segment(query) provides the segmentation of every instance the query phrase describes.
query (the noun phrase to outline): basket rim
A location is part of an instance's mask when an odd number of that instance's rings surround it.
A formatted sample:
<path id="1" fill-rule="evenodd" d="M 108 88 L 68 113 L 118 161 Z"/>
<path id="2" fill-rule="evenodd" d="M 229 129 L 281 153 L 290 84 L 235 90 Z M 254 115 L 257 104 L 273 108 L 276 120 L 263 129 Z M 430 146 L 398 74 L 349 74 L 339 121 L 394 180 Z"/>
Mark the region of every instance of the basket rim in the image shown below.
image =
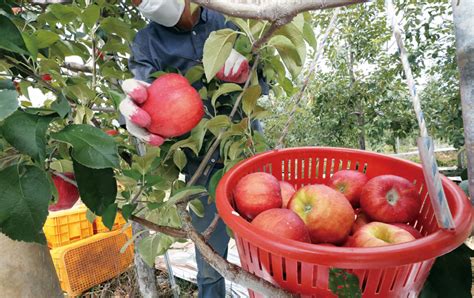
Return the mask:
<path id="1" fill-rule="evenodd" d="M 237 164 L 224 175 L 218 185 L 216 192 L 216 203 L 218 212 L 220 216 L 233 232 L 238 242 L 241 237 L 254 245 L 274 254 L 304 262 L 315 263 L 327 266 L 356 269 L 385 266 L 399 266 L 432 259 L 451 251 L 463 243 L 470 233 L 473 224 L 472 207 L 464 193 L 458 186 L 441 174 L 443 187 L 447 193 L 451 193 L 453 197 L 453 204 L 457 205 L 459 211 L 452 215 L 457 229 L 450 231 L 441 229 L 427 236 L 410 242 L 380 247 L 368 248 L 338 247 L 331 247 L 295 241 L 267 233 L 254 227 L 237 213 L 230 204 L 227 195 L 227 190 L 230 186 L 229 181 L 240 171 L 247 168 L 256 161 L 264 160 L 274 155 L 289 154 L 298 152 L 311 153 L 331 151 L 341 153 L 355 154 L 373 158 L 394 160 L 408 166 L 422 169 L 421 165 L 407 160 L 378 153 L 355 149 L 332 147 L 299 147 L 295 148 L 277 149 L 258 154 Z"/>

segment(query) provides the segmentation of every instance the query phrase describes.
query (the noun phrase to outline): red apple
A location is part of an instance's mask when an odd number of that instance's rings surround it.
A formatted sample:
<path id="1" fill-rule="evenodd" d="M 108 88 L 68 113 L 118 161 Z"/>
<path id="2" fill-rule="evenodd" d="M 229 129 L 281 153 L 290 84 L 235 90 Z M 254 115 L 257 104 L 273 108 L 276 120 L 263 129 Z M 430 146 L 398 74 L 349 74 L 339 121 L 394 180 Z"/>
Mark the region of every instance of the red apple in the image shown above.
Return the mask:
<path id="1" fill-rule="evenodd" d="M 311 243 L 308 231 L 304 223 L 299 216 L 289 209 L 277 208 L 273 208 L 265 211 L 256 216 L 251 223 L 253 225 L 269 233 L 286 238 L 298 241 Z"/>
<path id="2" fill-rule="evenodd" d="M 388 223 L 405 223 L 414 220 L 417 216 L 421 205 L 421 201 L 418 193 L 414 185 L 406 179 L 398 176 L 390 175 L 380 175 L 369 180 L 362 191 L 360 203 L 363 211 L 373 220 Z"/>
<path id="3" fill-rule="evenodd" d="M 403 229 L 407 231 L 413 236 L 417 239 L 422 238 L 423 236 L 418 230 L 411 226 L 407 224 L 394 223 L 393 225 Z"/>
<path id="4" fill-rule="evenodd" d="M 41 74 L 41 79 L 45 81 L 49 81 L 48 82 L 52 80 L 52 76 L 49 74 L 43 74 L 42 76 Z"/>
<path id="5" fill-rule="evenodd" d="M 415 240 L 415 237 L 405 230 L 393 225 L 380 222 L 372 222 L 360 228 L 353 236 L 350 245 L 356 247 L 372 247 L 383 246 L 407 242 Z"/>
<path id="6" fill-rule="evenodd" d="M 109 129 L 111 130 L 107 130 L 104 132 L 111 136 L 115 136 L 119 134 L 119 133 L 118 131 L 114 129 Z"/>
<path id="7" fill-rule="evenodd" d="M 342 194 L 327 186 L 323 185 L 307 185 L 296 191 L 288 205 L 288 209 L 292 210 L 300 216 L 307 226 L 313 243 L 329 243 L 338 244 L 344 241 L 350 231 L 355 219 L 355 214 L 349 202 Z"/>
<path id="8" fill-rule="evenodd" d="M 269 209 L 282 207 L 282 202 L 280 186 L 278 180 L 273 175 L 262 172 L 255 172 L 247 175 L 240 179 L 235 188 L 233 193 L 237 211 L 242 216 L 248 220 L 252 220 L 260 213 Z"/>
<path id="9" fill-rule="evenodd" d="M 332 188 L 341 192 L 349 201 L 353 207 L 359 206 L 360 197 L 363 187 L 367 182 L 369 180 L 365 174 L 354 170 L 342 170 L 337 172 L 329 179 L 328 186 Z"/>
<path id="10" fill-rule="evenodd" d="M 294 187 L 289 183 L 285 181 L 279 181 L 279 182 L 281 189 L 281 193 L 283 204 L 282 203 L 282 208 L 287 208 L 288 203 L 295 192 L 296 191 Z"/>
<path id="11" fill-rule="evenodd" d="M 48 209 L 50 211 L 57 211 L 71 208 L 79 199 L 79 194 L 78 190 L 76 186 L 66 181 L 62 178 L 58 176 L 53 175 L 52 179 L 58 192 L 58 201 L 54 204 L 50 205 Z M 67 172 L 62 174 L 73 181 L 75 179 L 74 174 L 69 172 Z"/>
<path id="12" fill-rule="evenodd" d="M 148 97 L 144 104 L 141 107 L 151 116 L 151 122 L 147 129 L 151 132 L 166 138 L 180 136 L 192 130 L 200 121 L 204 114 L 204 107 L 199 93 L 191 86 L 186 78 L 178 74 L 170 73 L 161 76 L 152 83 L 147 89 Z"/>
<path id="13" fill-rule="evenodd" d="M 367 215 L 358 209 L 356 212 L 357 216 L 355 221 L 353 225 L 351 230 L 351 234 L 353 234 L 363 226 L 371 222 Z"/>

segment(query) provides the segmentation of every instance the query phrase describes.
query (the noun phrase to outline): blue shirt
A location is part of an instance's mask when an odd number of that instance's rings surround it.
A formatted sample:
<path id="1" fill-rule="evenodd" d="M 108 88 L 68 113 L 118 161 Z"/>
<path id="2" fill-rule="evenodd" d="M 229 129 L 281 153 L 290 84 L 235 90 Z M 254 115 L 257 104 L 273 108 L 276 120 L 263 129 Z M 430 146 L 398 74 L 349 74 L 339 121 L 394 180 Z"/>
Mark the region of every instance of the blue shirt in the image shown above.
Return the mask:
<path id="1" fill-rule="evenodd" d="M 235 25 L 226 21 L 223 15 L 219 13 L 203 7 L 198 22 L 191 31 L 182 31 L 175 27 L 166 27 L 151 21 L 148 26 L 138 32 L 132 45 L 132 55 L 128 65 L 135 79 L 151 82 L 155 79 L 149 76 L 158 71 L 164 71 L 170 69 L 176 69 L 185 74 L 187 70 L 196 65 L 202 63 L 203 51 L 204 44 L 211 32 L 226 28 L 236 29 Z"/>

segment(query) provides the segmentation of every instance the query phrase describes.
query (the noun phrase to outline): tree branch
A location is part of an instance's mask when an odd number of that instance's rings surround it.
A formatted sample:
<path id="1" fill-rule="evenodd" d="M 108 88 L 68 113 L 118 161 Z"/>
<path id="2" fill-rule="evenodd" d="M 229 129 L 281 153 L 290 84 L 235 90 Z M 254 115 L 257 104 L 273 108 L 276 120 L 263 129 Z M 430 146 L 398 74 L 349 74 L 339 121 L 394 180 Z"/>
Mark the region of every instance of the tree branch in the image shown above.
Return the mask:
<path id="1" fill-rule="evenodd" d="M 75 72 L 83 72 L 92 73 L 93 71 L 91 67 L 83 64 L 71 62 L 66 62 L 61 65 L 61 67 L 62 67 Z"/>
<path id="2" fill-rule="evenodd" d="M 206 262 L 212 266 L 217 271 L 226 279 L 247 286 L 264 295 L 270 297 L 297 297 L 297 295 L 293 295 L 267 281 L 260 278 L 244 270 L 238 266 L 230 263 L 214 251 L 206 242 L 203 236 L 196 231 L 193 226 L 185 204 L 179 204 L 177 209 L 182 221 L 184 230 L 187 231 L 188 238 L 192 240 L 201 253 Z"/>
<path id="3" fill-rule="evenodd" d="M 349 5 L 366 2 L 369 0 L 306 0 L 292 1 L 262 0 L 255 1 L 245 0 L 234 1 L 224 0 L 191 0 L 192 2 L 227 15 L 242 18 L 246 18 L 263 20 L 267 20 L 273 22 L 306 11 L 324 9 Z"/>
<path id="4" fill-rule="evenodd" d="M 181 229 L 166 226 L 162 226 L 154 223 L 142 218 L 138 217 L 134 215 L 131 215 L 129 219 L 144 226 L 151 230 L 158 232 L 177 238 L 187 238 L 187 233 Z"/>
<path id="5" fill-rule="evenodd" d="M 214 218 L 212 221 L 205 231 L 202 233 L 203 239 L 207 242 L 208 242 L 218 223 L 220 218 L 218 214 L 216 212 Z"/>
<path id="6" fill-rule="evenodd" d="M 69 178 L 63 174 L 61 173 L 50 169 L 50 171 L 52 174 L 61 178 L 65 181 L 77 187 L 77 183 L 76 181 Z"/>

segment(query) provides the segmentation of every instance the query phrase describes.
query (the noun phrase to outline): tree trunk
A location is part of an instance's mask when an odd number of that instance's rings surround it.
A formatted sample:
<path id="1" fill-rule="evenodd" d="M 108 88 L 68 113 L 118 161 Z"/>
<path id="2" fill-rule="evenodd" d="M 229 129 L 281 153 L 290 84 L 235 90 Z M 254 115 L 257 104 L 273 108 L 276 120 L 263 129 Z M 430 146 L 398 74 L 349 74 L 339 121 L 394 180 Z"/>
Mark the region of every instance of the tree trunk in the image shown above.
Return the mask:
<path id="1" fill-rule="evenodd" d="M 157 298 L 158 294 L 156 280 L 155 269 L 146 264 L 141 257 L 138 252 L 138 244 L 140 240 L 148 235 L 148 232 L 142 232 L 139 236 L 135 238 L 134 245 L 135 249 L 134 258 L 135 269 L 137 274 L 137 280 L 141 296 L 145 298 Z M 142 231 L 145 230 L 143 226 L 133 221 L 132 226 L 133 235 L 136 235 Z"/>
<path id="2" fill-rule="evenodd" d="M 29 243 L 12 240 L 0 232 L 0 292 L 2 297 L 63 297 L 58 278 L 49 251 L 48 247 L 35 243 Z"/>
<path id="3" fill-rule="evenodd" d="M 460 88 L 464 129 L 465 139 L 465 147 L 468 163 L 467 167 L 469 180 L 469 189 L 471 196 L 471 203 L 474 203 L 474 172 L 474 34 L 472 22 L 474 18 L 474 1 L 465 1 L 453 0 L 452 2 L 455 30 L 458 67 L 460 74 Z"/>

